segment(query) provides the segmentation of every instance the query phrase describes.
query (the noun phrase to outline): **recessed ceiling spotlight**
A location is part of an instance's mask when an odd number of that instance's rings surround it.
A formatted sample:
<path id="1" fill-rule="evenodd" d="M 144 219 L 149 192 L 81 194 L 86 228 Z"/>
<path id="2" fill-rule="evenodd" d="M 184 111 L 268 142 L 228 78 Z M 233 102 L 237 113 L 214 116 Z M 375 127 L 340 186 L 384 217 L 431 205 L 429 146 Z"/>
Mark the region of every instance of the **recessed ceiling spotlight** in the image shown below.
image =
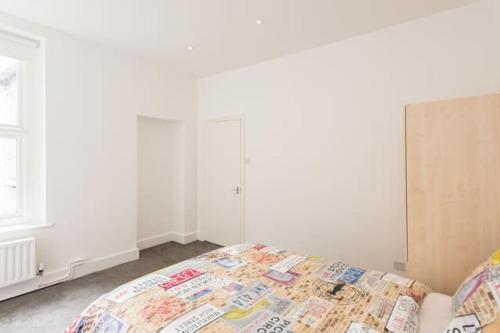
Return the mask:
<path id="1" fill-rule="evenodd" d="M 187 50 L 190 51 L 192 51 L 194 48 L 191 46 L 187 46 Z"/>
<path id="2" fill-rule="evenodd" d="M 263 20 L 259 19 L 257 19 L 255 23 L 258 25 L 260 25 L 264 23 Z"/>

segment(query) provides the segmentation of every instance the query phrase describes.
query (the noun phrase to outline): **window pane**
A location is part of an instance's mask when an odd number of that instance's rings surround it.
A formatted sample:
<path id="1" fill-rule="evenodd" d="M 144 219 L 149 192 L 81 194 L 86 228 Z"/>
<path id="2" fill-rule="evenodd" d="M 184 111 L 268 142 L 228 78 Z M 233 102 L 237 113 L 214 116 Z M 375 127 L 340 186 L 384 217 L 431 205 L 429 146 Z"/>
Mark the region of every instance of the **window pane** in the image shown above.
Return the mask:
<path id="1" fill-rule="evenodd" d="M 17 194 L 18 189 L 17 186 L 17 140 L 14 138 L 10 138 L 0 137 L 0 216 L 8 216 L 17 215 L 18 211 Z"/>
<path id="2" fill-rule="evenodd" d="M 4 57 L 0 57 L 0 124 L 14 125 L 18 125 L 18 80 L 20 63 L 16 60 Z"/>

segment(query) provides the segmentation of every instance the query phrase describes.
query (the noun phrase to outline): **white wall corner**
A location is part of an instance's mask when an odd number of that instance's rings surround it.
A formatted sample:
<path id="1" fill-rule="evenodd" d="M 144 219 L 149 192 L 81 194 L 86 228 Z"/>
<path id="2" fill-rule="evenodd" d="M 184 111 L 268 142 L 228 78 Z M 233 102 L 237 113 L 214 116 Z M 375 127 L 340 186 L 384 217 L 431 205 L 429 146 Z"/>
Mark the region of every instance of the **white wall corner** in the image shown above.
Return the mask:
<path id="1" fill-rule="evenodd" d="M 192 242 L 198 239 L 198 237 L 197 232 L 185 233 L 183 234 L 174 232 L 173 234 L 173 238 L 172 240 L 178 243 L 183 244 L 187 244 Z"/>
<path id="2" fill-rule="evenodd" d="M 173 232 L 167 232 L 169 233 L 165 233 L 145 238 L 138 240 L 137 245 L 137 247 L 141 250 L 160 245 L 167 242 L 174 241 L 175 236 Z"/>
<path id="3" fill-rule="evenodd" d="M 198 238 L 198 233 L 196 232 L 187 233 L 169 232 L 170 233 L 165 233 L 145 238 L 138 240 L 137 247 L 141 250 L 160 245 L 169 242 L 173 241 L 182 244 L 187 244 L 199 239 Z"/>

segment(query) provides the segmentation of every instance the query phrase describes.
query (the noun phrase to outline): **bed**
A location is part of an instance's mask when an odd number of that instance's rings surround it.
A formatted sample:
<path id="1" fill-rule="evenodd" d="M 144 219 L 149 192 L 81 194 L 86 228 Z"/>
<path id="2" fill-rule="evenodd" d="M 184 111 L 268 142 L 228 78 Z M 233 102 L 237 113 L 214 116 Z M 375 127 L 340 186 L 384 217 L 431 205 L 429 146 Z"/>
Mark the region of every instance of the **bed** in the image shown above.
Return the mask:
<path id="1" fill-rule="evenodd" d="M 425 284 L 393 274 L 369 270 L 328 259 L 302 255 L 264 245 L 242 244 L 216 250 L 163 269 L 130 282 L 104 295 L 86 308 L 64 332 L 71 333 L 75 332 L 114 333 L 137 332 L 185 332 L 306 333 L 310 332 L 373 333 L 380 332 L 411 333 L 443 333 L 451 319 L 451 297 L 433 293 Z"/>

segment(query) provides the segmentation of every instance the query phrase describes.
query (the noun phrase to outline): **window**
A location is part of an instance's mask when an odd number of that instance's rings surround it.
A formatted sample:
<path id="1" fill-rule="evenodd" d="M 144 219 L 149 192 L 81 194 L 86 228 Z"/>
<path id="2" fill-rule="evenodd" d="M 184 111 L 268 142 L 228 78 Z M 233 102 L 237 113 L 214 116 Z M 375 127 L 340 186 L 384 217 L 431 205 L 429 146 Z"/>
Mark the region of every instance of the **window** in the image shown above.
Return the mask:
<path id="1" fill-rule="evenodd" d="M 42 62 L 41 45 L 39 41 L 6 31 L 0 30 L 0 227 L 20 223 L 27 224 L 44 223 L 44 141 L 42 91 Z"/>
<path id="2" fill-rule="evenodd" d="M 18 158 L 19 152 L 19 144 L 22 131 L 19 126 L 18 98 L 19 100 L 18 88 L 19 62 L 13 59 L 0 57 L 0 124 L 4 126 L 13 126 L 9 131 L 3 130 L 0 139 L 0 218 L 19 216 L 20 211 L 18 194 L 20 193 L 17 183 L 19 164 Z"/>
<path id="3" fill-rule="evenodd" d="M 20 63 L 13 59 L 2 57 L 0 57 L 0 123 L 6 125 L 19 125 L 18 118 L 18 82 Z"/>
<path id="4" fill-rule="evenodd" d="M 15 138 L 0 137 L 0 213 L 0 217 L 9 217 L 18 216 L 20 212 L 19 207 L 17 180 L 18 158 L 17 160 L 18 152 L 18 140 Z"/>

